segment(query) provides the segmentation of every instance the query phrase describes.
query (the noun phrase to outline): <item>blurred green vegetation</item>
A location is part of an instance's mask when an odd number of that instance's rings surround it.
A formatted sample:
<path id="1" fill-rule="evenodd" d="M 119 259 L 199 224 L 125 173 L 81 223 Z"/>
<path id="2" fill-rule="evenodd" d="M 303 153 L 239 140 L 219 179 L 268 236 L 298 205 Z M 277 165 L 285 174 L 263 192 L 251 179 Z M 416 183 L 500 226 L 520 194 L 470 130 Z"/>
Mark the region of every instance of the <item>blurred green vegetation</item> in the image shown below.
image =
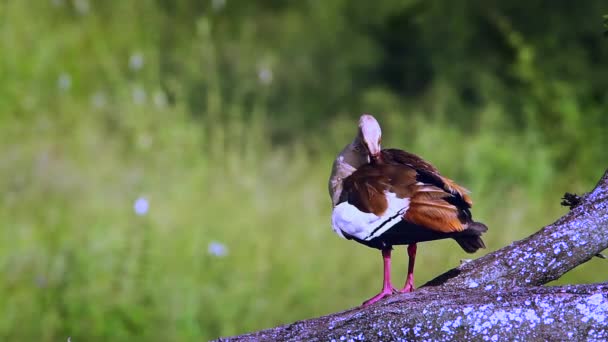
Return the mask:
<path id="1" fill-rule="evenodd" d="M 359 113 L 373 112 L 383 124 L 385 145 L 415 152 L 436 164 L 447 175 L 474 191 L 476 218 L 488 224 L 487 253 L 526 236 L 566 212 L 559 204 L 562 193 L 589 191 L 608 165 L 608 41 L 602 37 L 605 2 L 488 1 L 323 1 L 167 0 L 129 1 L 51 0 L 0 2 L 0 225 L 0 263 L 4 277 L 0 285 L 0 340 L 9 341 L 117 341 L 160 341 L 199 340 L 254 330 L 354 307 L 380 288 L 381 261 L 379 252 L 337 237 L 329 228 L 330 204 L 325 186 L 333 157 L 353 137 Z M 469 257 L 449 240 L 420 245 L 416 277 L 418 285 Z M 560 279 L 560 283 L 606 281 L 606 261 L 593 260 Z M 406 260 L 403 247 L 396 252 L 395 282 L 404 281 Z"/>

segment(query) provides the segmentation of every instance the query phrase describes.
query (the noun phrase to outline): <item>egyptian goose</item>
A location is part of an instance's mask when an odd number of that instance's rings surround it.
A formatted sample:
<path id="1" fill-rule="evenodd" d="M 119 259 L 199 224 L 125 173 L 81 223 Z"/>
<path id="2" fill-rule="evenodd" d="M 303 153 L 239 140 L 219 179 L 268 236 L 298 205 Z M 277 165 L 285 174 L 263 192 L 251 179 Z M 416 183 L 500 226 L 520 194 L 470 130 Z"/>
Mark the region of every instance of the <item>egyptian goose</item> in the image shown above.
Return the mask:
<path id="1" fill-rule="evenodd" d="M 360 117 L 358 132 L 354 140 L 342 150 L 334 162 L 329 182 L 329 191 L 333 206 L 332 219 L 332 228 L 341 237 L 381 250 L 384 263 L 384 274 L 383 287 L 379 294 L 364 302 L 363 307 L 372 304 L 385 297 L 397 292 L 391 285 L 390 276 L 390 262 L 392 245 L 408 245 L 409 266 L 405 285 L 399 292 L 411 292 L 414 288 L 413 273 L 417 246 L 418 242 L 452 238 L 469 254 L 486 247 L 480 236 L 488 229 L 484 224 L 473 221 L 470 210 L 472 203 L 467 190 L 440 174 L 435 167 L 416 155 L 397 149 L 381 149 L 381 128 L 373 116 L 365 114 Z"/>

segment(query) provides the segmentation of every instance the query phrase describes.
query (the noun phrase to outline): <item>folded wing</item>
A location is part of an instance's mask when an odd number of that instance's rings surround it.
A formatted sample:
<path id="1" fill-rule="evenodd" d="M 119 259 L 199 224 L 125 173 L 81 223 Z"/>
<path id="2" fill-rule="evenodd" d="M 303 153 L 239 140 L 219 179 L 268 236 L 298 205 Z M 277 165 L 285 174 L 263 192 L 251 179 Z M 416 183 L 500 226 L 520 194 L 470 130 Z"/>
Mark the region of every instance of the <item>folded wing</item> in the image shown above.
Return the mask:
<path id="1" fill-rule="evenodd" d="M 378 217 L 393 217 L 396 212 L 400 211 L 401 219 L 417 225 L 437 232 L 448 233 L 464 231 L 470 219 L 470 202 L 463 189 L 452 185 L 434 171 L 431 166 L 417 169 L 411 164 L 402 164 L 395 162 L 389 163 L 365 165 L 344 180 L 344 188 L 340 202 L 346 202 L 362 213 L 373 214 Z M 401 199 L 401 208 L 390 205 Z M 380 224 L 385 221 L 380 221 L 375 224 Z M 371 231 L 376 227 L 370 227 Z M 402 204 L 406 202 L 407 206 Z"/>

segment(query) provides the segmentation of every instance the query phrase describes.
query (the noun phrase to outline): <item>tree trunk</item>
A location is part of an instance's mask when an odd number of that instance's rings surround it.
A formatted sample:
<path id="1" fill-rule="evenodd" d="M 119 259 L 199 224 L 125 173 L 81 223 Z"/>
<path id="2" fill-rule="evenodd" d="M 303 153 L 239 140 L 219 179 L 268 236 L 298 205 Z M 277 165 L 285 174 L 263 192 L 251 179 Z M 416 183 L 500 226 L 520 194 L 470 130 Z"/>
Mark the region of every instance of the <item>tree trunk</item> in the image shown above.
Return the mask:
<path id="1" fill-rule="evenodd" d="M 556 279 L 573 268 L 587 261 L 608 247 L 608 169 L 593 191 L 580 198 L 580 203 L 573 203 L 571 211 L 557 221 L 529 237 L 475 260 L 463 264 L 435 278 L 413 293 L 396 295 L 373 305 L 249 334 L 218 340 L 223 341 L 292 341 L 423 340 L 485 340 L 489 341 L 522 340 L 608 340 L 608 283 L 557 287 L 545 287 L 539 286 Z"/>

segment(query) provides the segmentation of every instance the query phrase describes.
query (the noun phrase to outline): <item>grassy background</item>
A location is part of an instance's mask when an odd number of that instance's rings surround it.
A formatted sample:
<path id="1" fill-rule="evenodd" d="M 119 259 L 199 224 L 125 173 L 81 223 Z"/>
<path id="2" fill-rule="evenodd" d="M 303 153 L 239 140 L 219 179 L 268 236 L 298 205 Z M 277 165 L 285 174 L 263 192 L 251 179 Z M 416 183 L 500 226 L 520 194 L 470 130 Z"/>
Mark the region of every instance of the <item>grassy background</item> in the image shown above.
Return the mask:
<path id="1" fill-rule="evenodd" d="M 384 145 L 403 148 L 429 159 L 447 175 L 473 191 L 476 218 L 491 227 L 485 238 L 489 252 L 526 236 L 566 212 L 559 204 L 562 193 L 589 191 L 608 164 L 608 92 L 608 42 L 602 38 L 602 1 L 545 8 L 540 1 L 499 5 L 473 1 L 456 7 L 448 1 L 325 2 L 167 1 L 102 2 L 83 0 L 0 2 L 0 266 L 4 275 L 0 287 L 0 339 L 8 341 L 59 341 L 71 336 L 73 341 L 132 341 L 201 340 L 263 328 L 354 307 L 380 288 L 381 262 L 378 252 L 339 238 L 330 230 L 330 203 L 325 185 L 334 155 L 354 136 L 357 117 L 363 111 L 376 114 L 384 128 Z M 418 285 L 469 257 L 450 240 L 421 244 L 416 275 Z M 565 275 L 558 283 L 606 282 L 606 261 L 593 260 Z M 404 247 L 396 251 L 394 275 L 397 283 L 404 281 L 406 266 Z M 133 207 L 138 199 L 150 205 L 145 214 L 139 216 Z"/>

